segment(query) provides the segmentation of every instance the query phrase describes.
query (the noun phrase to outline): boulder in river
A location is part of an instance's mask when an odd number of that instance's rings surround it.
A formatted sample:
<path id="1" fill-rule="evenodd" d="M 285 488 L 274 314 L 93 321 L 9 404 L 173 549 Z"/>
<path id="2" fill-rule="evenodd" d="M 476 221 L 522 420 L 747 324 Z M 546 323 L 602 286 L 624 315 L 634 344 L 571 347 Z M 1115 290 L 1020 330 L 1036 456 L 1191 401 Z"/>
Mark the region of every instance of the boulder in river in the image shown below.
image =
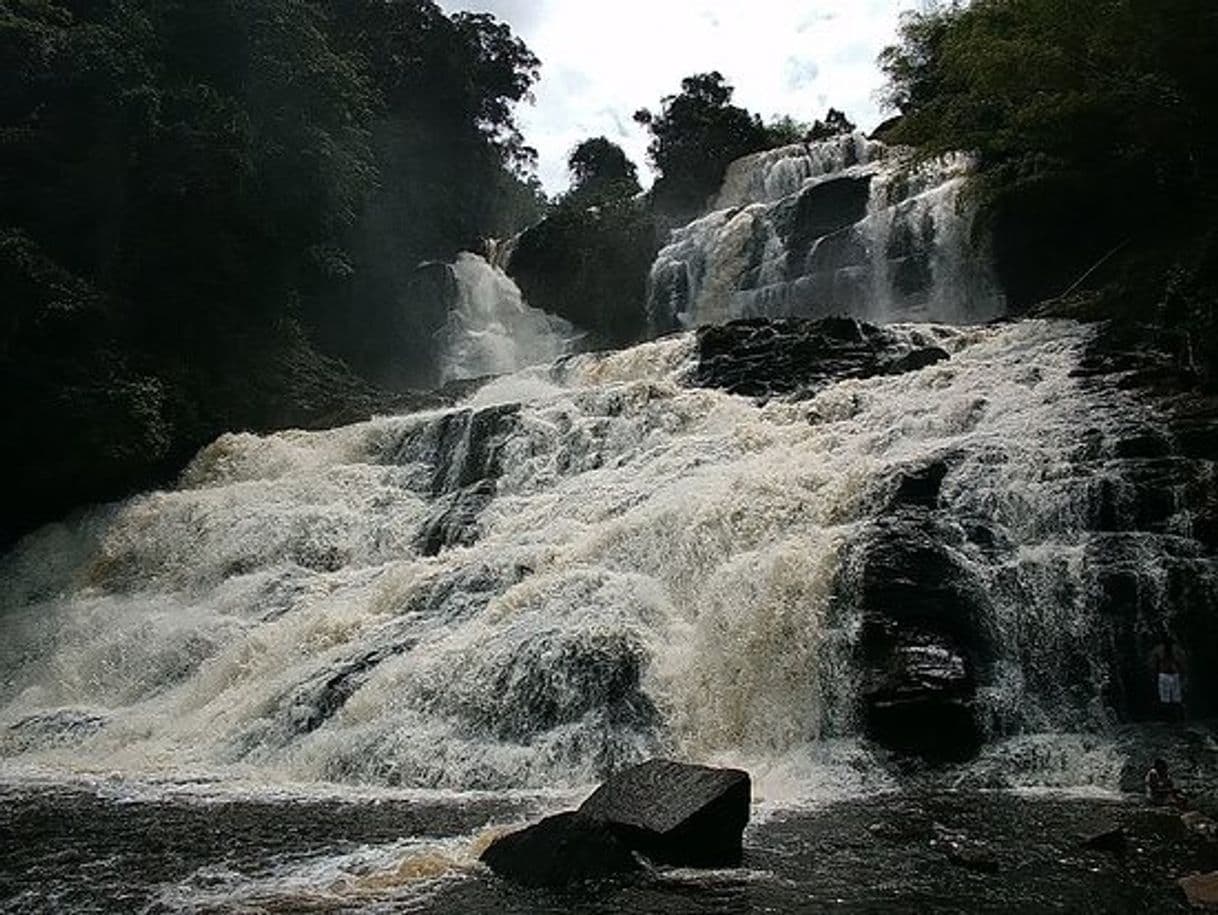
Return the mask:
<path id="1" fill-rule="evenodd" d="M 523 830 L 498 838 L 480 857 L 497 875 L 527 886 L 563 886 L 626 874 L 640 868 L 634 851 L 656 863 L 700 867 L 738 866 L 742 855 L 742 833 L 749 819 L 751 790 L 749 774 L 740 770 L 704 767 L 654 759 L 622 771 L 602 784 L 577 811 L 555 815 Z"/>
<path id="2" fill-rule="evenodd" d="M 750 814 L 751 783 L 748 774 L 742 770 L 697 766 L 662 760 L 652 760 L 620 772 L 602 785 L 580 808 L 580 814 L 608 825 L 625 844 L 657 863 L 707 867 L 738 865 L 742 854 L 742 835 Z"/>
<path id="3" fill-rule="evenodd" d="M 527 886 L 557 887 L 604 879 L 637 870 L 640 866 L 633 854 L 608 825 L 574 812 L 565 812 L 547 818 L 522 830 L 498 838 L 481 854 L 481 859 L 499 876 Z"/>

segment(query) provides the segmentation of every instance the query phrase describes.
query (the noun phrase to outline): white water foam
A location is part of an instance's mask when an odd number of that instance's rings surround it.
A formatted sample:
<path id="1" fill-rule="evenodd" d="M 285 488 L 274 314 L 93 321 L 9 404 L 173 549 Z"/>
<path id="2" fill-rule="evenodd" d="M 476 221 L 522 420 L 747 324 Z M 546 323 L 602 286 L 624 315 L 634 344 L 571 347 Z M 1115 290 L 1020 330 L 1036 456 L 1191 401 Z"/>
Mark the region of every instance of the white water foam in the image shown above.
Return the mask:
<path id="1" fill-rule="evenodd" d="M 499 268 L 477 255 L 466 252 L 459 255 L 452 267 L 457 286 L 457 301 L 441 334 L 441 382 L 507 374 L 529 366 L 551 362 L 572 349 L 580 335 L 569 322 L 527 304 L 515 283 Z"/>
<path id="2" fill-rule="evenodd" d="M 469 407 L 379 419 L 329 432 L 224 436 L 198 456 L 175 490 L 145 495 L 30 536 L 0 567 L 5 636 L 0 648 L 0 768 L 155 777 L 206 772 L 264 784 L 317 783 L 460 789 L 547 788 L 590 784 L 607 768 L 656 753 L 749 766 L 767 799 L 813 797 L 820 782 L 846 794 L 879 789 L 858 746 L 857 608 L 840 599 L 839 573 L 850 544 L 890 499 L 901 469 L 955 454 L 942 494 L 954 514 L 980 514 L 1003 528 L 1017 548 L 997 561 L 980 550 L 961 554 L 990 593 L 990 625 L 1003 655 L 983 706 L 1011 727 L 1067 728 L 1088 711 L 1030 686 L 1030 670 L 1052 671 L 1073 644 L 1093 638 L 1080 551 L 1089 534 L 1077 520 L 1097 480 L 1079 480 L 1070 464 L 1082 428 L 1110 429 L 1138 409 L 1122 391 L 1087 388 L 1072 375 L 1090 332 L 1067 323 L 1027 322 L 990 328 L 894 328 L 948 348 L 954 358 L 914 373 L 832 383 L 810 402 L 758 405 L 747 399 L 685 386 L 694 342 L 683 335 L 615 354 L 571 357 L 549 371 L 530 370 L 474 395 L 473 404 L 501 404 L 527 392 L 520 407 Z M 478 449 L 483 422 L 500 470 L 495 493 L 477 518 L 478 539 L 424 556 L 417 534 Z"/>

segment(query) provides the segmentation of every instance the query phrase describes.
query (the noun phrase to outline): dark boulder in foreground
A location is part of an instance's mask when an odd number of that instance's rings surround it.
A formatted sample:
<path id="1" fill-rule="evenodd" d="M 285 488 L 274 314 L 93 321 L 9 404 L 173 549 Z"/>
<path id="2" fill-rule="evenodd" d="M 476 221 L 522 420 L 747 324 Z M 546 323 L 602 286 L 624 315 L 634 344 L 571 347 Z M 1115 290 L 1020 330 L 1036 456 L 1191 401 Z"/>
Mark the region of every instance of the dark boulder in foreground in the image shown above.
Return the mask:
<path id="1" fill-rule="evenodd" d="M 564 886 L 629 873 L 640 868 L 634 851 L 656 863 L 700 867 L 738 866 L 742 856 L 742 835 L 750 814 L 751 782 L 747 772 L 655 760 L 621 771 L 598 788 L 577 811 L 559 814 L 518 832 L 497 839 L 480 857 L 500 877 L 528 886 Z"/>
<path id="2" fill-rule="evenodd" d="M 580 814 L 606 824 L 630 847 L 657 863 L 709 867 L 738 865 L 742 854 L 742 833 L 749 819 L 751 790 L 749 774 L 741 770 L 703 767 L 662 760 L 653 760 L 623 771 L 610 779 L 580 806 Z"/>
<path id="3" fill-rule="evenodd" d="M 499 838 L 483 852 L 481 859 L 499 876 L 527 886 L 543 886 L 554 887 L 604 879 L 639 869 L 639 864 L 630 850 L 607 824 L 586 817 L 576 812 L 565 812 L 547 818 L 532 826 Z"/>

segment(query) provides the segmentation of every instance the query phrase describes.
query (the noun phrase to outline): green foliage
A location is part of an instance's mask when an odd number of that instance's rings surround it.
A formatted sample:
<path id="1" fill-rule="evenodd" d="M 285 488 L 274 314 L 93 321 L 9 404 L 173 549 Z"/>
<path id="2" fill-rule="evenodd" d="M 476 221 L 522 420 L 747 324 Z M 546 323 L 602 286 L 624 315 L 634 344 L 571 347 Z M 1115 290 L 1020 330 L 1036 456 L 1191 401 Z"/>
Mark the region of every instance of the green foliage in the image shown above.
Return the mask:
<path id="1" fill-rule="evenodd" d="M 0 0 L 0 362 L 9 427 L 39 429 L 33 455 L 62 454 L 28 470 L 31 504 L 51 514 L 68 502 L 108 497 L 149 482 L 223 429 L 314 423 L 336 412 L 335 398 L 370 404 L 377 395 L 317 348 L 355 363 L 365 376 L 399 385 L 429 381 L 426 330 L 403 335 L 401 305 L 415 265 L 428 258 L 447 258 L 483 233 L 512 231 L 538 217 L 543 199 L 511 112 L 536 80 L 538 61 L 505 25 L 484 14 L 446 15 L 430 0 Z"/>
<path id="2" fill-rule="evenodd" d="M 812 127 L 807 130 L 806 139 L 812 142 L 827 140 L 839 136 L 852 133 L 856 128 L 855 124 L 851 122 L 844 112 L 831 107 L 828 111 L 824 120 L 816 120 Z"/>
<path id="3" fill-rule="evenodd" d="M 512 105 L 526 98 L 538 72 L 539 61 L 505 25 L 482 13 L 447 16 L 433 3 L 420 0 L 324 0 L 336 46 L 357 62 L 377 94 L 371 139 L 381 178 L 364 200 L 362 218 L 343 239 L 351 264 L 350 277 L 326 277 L 319 294 L 305 299 L 306 320 L 331 349 L 378 383 L 394 388 L 425 385 L 434 380 L 432 328 L 412 312 L 411 278 L 420 261 L 451 258 L 460 249 L 478 249 L 481 236 L 511 234 L 541 217 L 545 199 L 539 184 L 526 172 L 536 154 L 524 145 L 512 117 Z"/>
<path id="4" fill-rule="evenodd" d="M 767 145 L 778 147 L 803 142 L 808 135 L 810 130 L 808 125 L 787 115 L 776 119 L 766 124 L 765 128 L 767 135 Z"/>
<path id="5" fill-rule="evenodd" d="M 734 90 L 718 71 L 693 75 L 683 79 L 681 93 L 663 98 L 658 115 L 644 108 L 635 114 L 636 121 L 647 126 L 653 138 L 647 151 L 658 176 L 652 193 L 658 209 L 677 215 L 689 215 L 700 211 L 709 197 L 718 190 L 728 165 L 737 158 L 775 145 L 771 136 L 757 115 L 731 104 Z"/>
<path id="6" fill-rule="evenodd" d="M 634 196 L 641 191 L 637 178 L 637 168 L 618 145 L 602 136 L 585 140 L 575 147 L 568 158 L 568 167 L 571 177 L 571 186 L 565 199 L 569 204 L 577 206 L 592 206 L 604 201 Z"/>
<path id="7" fill-rule="evenodd" d="M 1091 284 L 1113 284 L 1103 298 L 1124 314 L 1148 314 L 1146 298 L 1159 299 L 1158 319 L 1198 336 L 1188 351 L 1203 352 L 1215 333 L 1212 302 L 1212 257 L 1179 254 L 1196 249 L 1195 238 L 1212 237 L 1218 214 L 1218 97 L 1213 90 L 1218 47 L 1218 7 L 1209 0 L 977 0 L 937 7 L 905 18 L 899 44 L 885 51 L 880 60 L 888 78 L 887 100 L 902 116 L 887 136 L 933 154 L 961 148 L 976 153 L 982 170 L 1002 270 L 1018 305 L 1057 295 L 1113 248 L 1122 252 L 1090 277 Z"/>
<path id="8" fill-rule="evenodd" d="M 967 6 L 953 5 L 905 18 L 901 45 L 885 50 L 880 61 L 889 78 L 888 101 L 905 115 L 898 136 L 935 150 L 962 149 L 976 151 L 987 165 L 1016 161 L 1048 168 L 1060 163 L 1106 168 L 1122 167 L 1143 173 L 1157 165 L 1161 180 L 1188 179 L 1213 166 L 1206 138 L 1214 135 L 1216 107 L 1212 89 L 1214 55 L 1218 52 L 1218 9 L 1206 0 L 979 0 Z"/>

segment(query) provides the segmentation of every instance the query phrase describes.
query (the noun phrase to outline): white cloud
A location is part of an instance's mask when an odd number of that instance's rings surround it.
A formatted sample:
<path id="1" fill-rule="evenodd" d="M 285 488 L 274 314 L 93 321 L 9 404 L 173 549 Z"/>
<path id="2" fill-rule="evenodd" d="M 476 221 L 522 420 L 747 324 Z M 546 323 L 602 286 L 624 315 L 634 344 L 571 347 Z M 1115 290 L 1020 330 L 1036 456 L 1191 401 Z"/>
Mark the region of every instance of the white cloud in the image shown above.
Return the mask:
<path id="1" fill-rule="evenodd" d="M 610 4 L 580 0 L 441 0 L 445 10 L 466 9 L 491 12 L 508 22 L 543 62 L 534 106 L 521 106 L 518 117 L 527 141 L 539 150 L 539 175 L 549 192 L 566 188 L 565 157 L 581 139 L 602 134 L 620 143 L 646 176 L 647 133 L 631 120 L 633 112 L 642 106 L 656 109 L 662 96 L 677 92 L 682 78 L 693 73 L 719 69 L 736 89 L 735 102 L 768 118 L 786 113 L 802 121 L 822 117 L 828 104 L 843 109 L 865 130 L 882 119 L 875 96 L 883 80 L 874 62 L 880 50 L 894 39 L 899 12 L 917 5 L 914 0 L 623 0 Z"/>

